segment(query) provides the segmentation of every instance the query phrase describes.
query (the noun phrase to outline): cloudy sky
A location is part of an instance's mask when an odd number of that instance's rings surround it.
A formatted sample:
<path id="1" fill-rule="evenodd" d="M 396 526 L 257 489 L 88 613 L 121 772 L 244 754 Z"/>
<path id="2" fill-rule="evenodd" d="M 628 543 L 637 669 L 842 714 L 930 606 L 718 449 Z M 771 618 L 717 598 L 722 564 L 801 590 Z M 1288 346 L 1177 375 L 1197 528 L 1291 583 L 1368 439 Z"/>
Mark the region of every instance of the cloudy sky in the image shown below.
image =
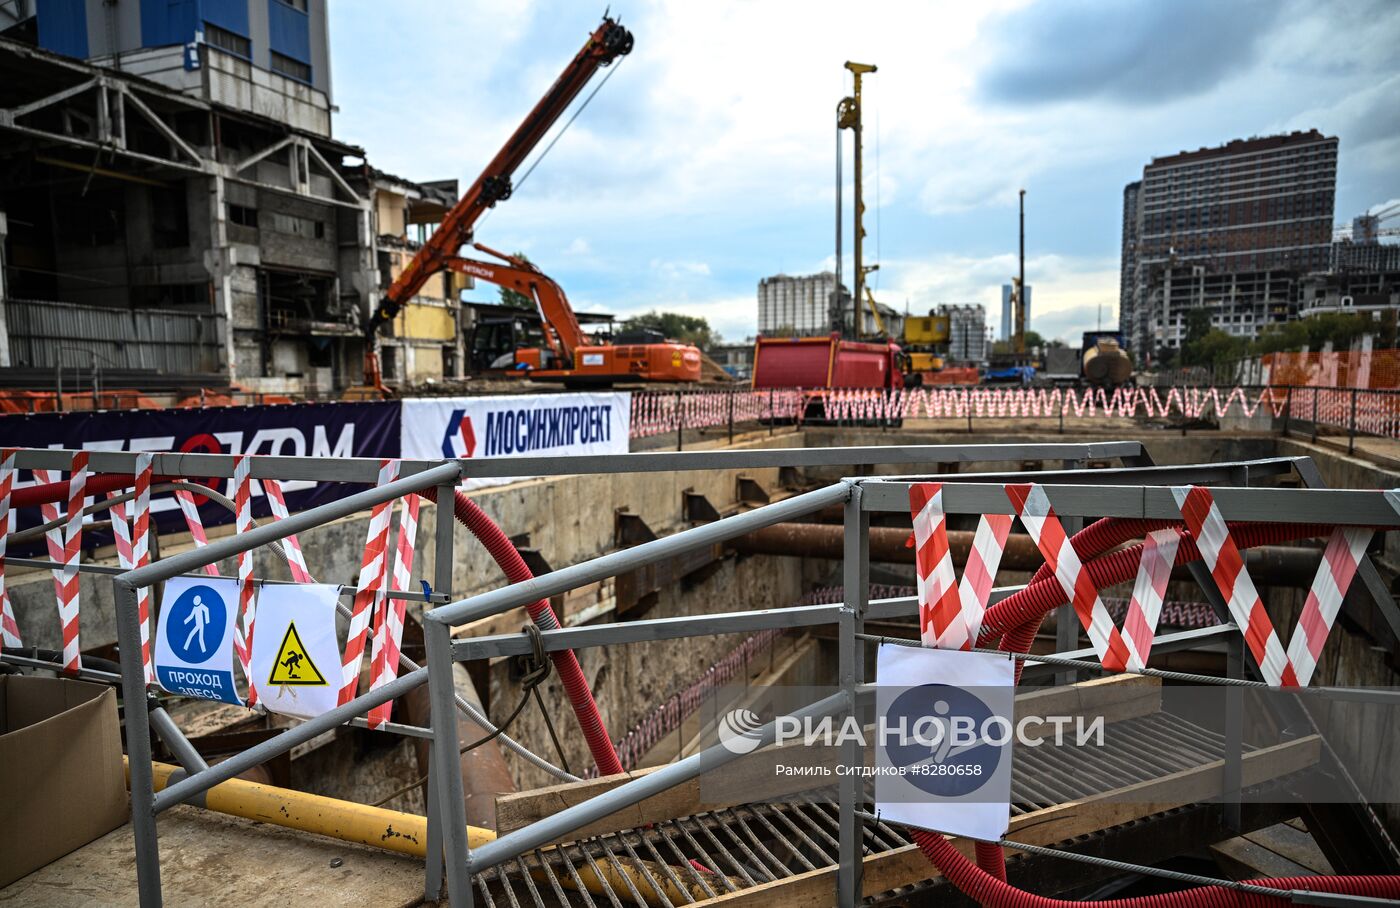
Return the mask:
<path id="1" fill-rule="evenodd" d="M 612 9 L 636 35 L 636 48 L 517 194 L 482 222 L 477 238 L 496 249 L 522 250 L 564 286 L 577 309 L 628 314 L 659 307 L 704 316 L 728 338 L 741 339 L 756 331 L 756 283 L 770 273 L 802 274 L 833 267 L 834 108 L 850 88 L 846 59 L 879 65 L 866 82 L 867 231 L 877 299 L 919 313 L 940 302 L 982 302 L 998 322 L 1001 286 L 1015 270 L 1017 189 L 1027 189 L 1027 280 L 1034 288 L 1033 329 L 1064 338 L 1116 318 L 1122 189 L 1152 157 L 1247 136 L 1314 127 L 1341 138 L 1336 216 L 1339 223 L 1400 193 L 1400 3 L 1383 0 L 1175 0 L 1169 3 L 991 0 L 932 3 L 866 3 L 613 0 Z M 372 165 L 411 179 L 473 179 L 595 27 L 601 10 L 576 2 L 399 0 L 389 21 L 377 1 L 339 0 L 330 6 L 336 136 L 365 147 Z"/>

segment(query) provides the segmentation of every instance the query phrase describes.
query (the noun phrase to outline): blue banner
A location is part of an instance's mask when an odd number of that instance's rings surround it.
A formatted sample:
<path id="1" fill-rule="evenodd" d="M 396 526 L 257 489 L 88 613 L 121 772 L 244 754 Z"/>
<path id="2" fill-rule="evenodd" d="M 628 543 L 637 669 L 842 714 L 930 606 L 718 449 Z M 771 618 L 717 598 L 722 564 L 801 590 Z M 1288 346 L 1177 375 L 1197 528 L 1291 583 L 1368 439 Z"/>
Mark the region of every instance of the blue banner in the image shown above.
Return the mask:
<path id="1" fill-rule="evenodd" d="M 393 458 L 400 457 L 400 402 L 378 402 L 307 404 L 184 409 L 55 413 L 0 416 L 0 447 L 85 449 L 95 451 L 146 451 L 301 456 Z M 363 486 L 335 483 L 286 482 L 283 487 L 291 512 L 310 508 L 361 490 Z M 161 495 L 152 501 L 153 518 L 162 531 L 182 531 L 186 527 L 173 496 Z M 206 527 L 233 522 L 234 514 L 201 498 L 201 515 Z M 253 509 L 255 517 L 265 517 L 271 512 L 265 496 L 254 494 Z M 38 523 L 37 508 L 20 515 L 21 527 Z M 233 497 L 227 479 L 218 484 L 188 476 Z M 17 476 L 16 488 L 33 484 L 28 470 Z"/>

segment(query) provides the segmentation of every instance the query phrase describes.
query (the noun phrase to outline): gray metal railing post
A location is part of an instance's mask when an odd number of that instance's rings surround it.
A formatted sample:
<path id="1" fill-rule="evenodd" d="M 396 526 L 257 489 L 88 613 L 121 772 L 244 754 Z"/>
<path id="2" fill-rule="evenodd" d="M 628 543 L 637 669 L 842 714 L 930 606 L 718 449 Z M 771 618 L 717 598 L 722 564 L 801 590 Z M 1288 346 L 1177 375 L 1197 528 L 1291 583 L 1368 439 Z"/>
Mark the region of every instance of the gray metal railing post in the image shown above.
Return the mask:
<path id="1" fill-rule="evenodd" d="M 434 571 L 433 592 L 448 595 L 452 594 L 453 557 L 455 536 L 455 485 L 448 483 L 437 486 L 434 537 Z M 428 822 L 427 849 L 425 860 L 425 899 L 436 902 L 441 896 L 444 867 L 442 825 L 443 815 L 441 799 L 437 796 L 438 788 L 437 778 L 432 769 L 437 754 L 429 752 L 429 779 L 426 806 Z M 444 722 L 456 726 L 455 704 L 450 720 L 444 718 Z M 461 765 L 455 758 L 450 765 L 455 769 Z M 434 719 L 433 728 L 438 727 Z"/>
<path id="2" fill-rule="evenodd" d="M 1318 439 L 1319 397 L 1320 399 L 1319 389 L 1313 386 L 1312 391 L 1313 397 L 1312 420 L 1312 441 L 1315 443 Z"/>
<path id="3" fill-rule="evenodd" d="M 731 389 L 728 395 L 728 443 L 732 445 L 734 438 L 734 410 L 736 391 Z"/>
<path id="4" fill-rule="evenodd" d="M 424 882 L 425 902 L 431 904 L 437 903 L 441 899 L 444 869 L 444 860 L 442 850 L 441 809 L 437 791 L 436 775 L 431 771 L 432 754 L 430 741 L 429 766 L 425 807 L 427 814 L 427 825 Z"/>
<path id="5" fill-rule="evenodd" d="M 676 417 L 675 421 L 677 434 L 677 451 L 683 451 L 683 400 L 681 391 L 675 391 L 676 413 Z"/>
<path id="6" fill-rule="evenodd" d="M 1355 447 L 1358 396 L 1359 390 L 1354 387 L 1351 390 L 1351 400 L 1349 426 L 1348 454 L 1354 453 Z"/>
<path id="7" fill-rule="evenodd" d="M 165 709 L 157 705 L 155 699 L 148 699 L 148 721 L 160 739 L 169 749 L 183 769 L 188 773 L 195 773 L 208 769 L 208 765 L 189 740 L 181 731 Z"/>
<path id="8" fill-rule="evenodd" d="M 429 616 L 422 624 L 427 653 L 430 699 L 430 719 L 433 732 L 429 769 L 434 777 L 446 872 L 449 904 L 454 908 L 471 908 L 473 901 L 467 864 L 468 844 L 462 779 L 459 770 L 459 752 L 450 626 Z"/>
<path id="9" fill-rule="evenodd" d="M 130 781 L 131 809 L 139 899 L 142 908 L 159 908 L 162 903 L 159 854 L 156 830 L 152 760 L 149 718 L 146 706 L 146 686 L 136 588 L 118 578 L 114 578 L 114 595 Z"/>
<path id="10" fill-rule="evenodd" d="M 1229 687 L 1224 692 L 1226 698 L 1224 721 L 1223 757 L 1224 763 L 1222 798 L 1223 819 L 1227 827 L 1237 832 L 1241 831 L 1241 816 L 1242 760 L 1244 709 L 1244 690 L 1237 687 Z M 1227 677 L 1234 679 L 1245 679 L 1245 665 L 1243 648 L 1244 636 L 1238 633 L 1226 638 L 1227 652 Z"/>
<path id="11" fill-rule="evenodd" d="M 1286 397 L 1284 410 L 1283 437 L 1288 438 L 1291 418 L 1291 402 L 1293 386 L 1289 385 L 1286 390 Z"/>
<path id="12" fill-rule="evenodd" d="M 839 623 L 839 675 L 841 687 L 847 698 L 847 715 L 856 716 L 858 686 L 865 681 L 864 659 L 865 643 L 856 636 L 863 633 L 863 622 L 869 594 L 869 514 L 862 509 L 862 490 L 860 484 L 852 483 L 844 511 L 844 604 Z M 839 781 L 839 848 L 837 882 L 837 905 L 852 906 L 861 900 L 863 862 L 862 821 L 857 813 L 864 805 L 864 779 L 852 770 L 864 762 L 864 746 L 858 741 L 843 742 L 841 760 L 850 770 Z"/>

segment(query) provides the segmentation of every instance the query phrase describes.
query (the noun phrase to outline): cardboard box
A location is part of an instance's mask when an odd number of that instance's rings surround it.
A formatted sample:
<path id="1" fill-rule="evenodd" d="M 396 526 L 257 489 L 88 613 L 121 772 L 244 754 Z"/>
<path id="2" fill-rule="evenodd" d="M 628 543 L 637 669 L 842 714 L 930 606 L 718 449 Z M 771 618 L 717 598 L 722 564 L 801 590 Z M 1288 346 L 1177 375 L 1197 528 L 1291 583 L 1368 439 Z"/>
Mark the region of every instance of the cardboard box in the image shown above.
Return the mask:
<path id="1" fill-rule="evenodd" d="M 65 679 L 0 675 L 0 780 L 4 780 L 0 804 L 0 888 L 7 885 L 115 829 L 126 821 L 129 812 L 122 760 L 115 691 L 106 686 Z"/>

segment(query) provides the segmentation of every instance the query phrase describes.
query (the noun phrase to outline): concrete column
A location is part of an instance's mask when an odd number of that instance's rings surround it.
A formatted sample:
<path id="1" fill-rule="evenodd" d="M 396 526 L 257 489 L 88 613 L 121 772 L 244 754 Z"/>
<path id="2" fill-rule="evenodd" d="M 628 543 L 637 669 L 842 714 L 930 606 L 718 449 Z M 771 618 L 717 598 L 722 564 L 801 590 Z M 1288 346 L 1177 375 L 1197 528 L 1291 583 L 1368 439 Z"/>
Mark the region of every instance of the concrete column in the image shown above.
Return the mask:
<path id="1" fill-rule="evenodd" d="M 5 249 L 7 238 L 7 220 L 5 212 L 0 211 L 0 367 L 11 367 L 10 347 L 6 315 L 7 290 L 6 277 L 6 260 Z"/>
<path id="2" fill-rule="evenodd" d="M 232 253 L 228 240 L 225 195 L 225 181 L 222 174 L 216 173 L 211 177 L 210 200 L 210 248 L 205 261 L 214 287 L 214 314 L 222 314 L 224 323 L 224 352 L 225 368 L 231 384 L 237 376 L 232 279 L 233 264 Z"/>

